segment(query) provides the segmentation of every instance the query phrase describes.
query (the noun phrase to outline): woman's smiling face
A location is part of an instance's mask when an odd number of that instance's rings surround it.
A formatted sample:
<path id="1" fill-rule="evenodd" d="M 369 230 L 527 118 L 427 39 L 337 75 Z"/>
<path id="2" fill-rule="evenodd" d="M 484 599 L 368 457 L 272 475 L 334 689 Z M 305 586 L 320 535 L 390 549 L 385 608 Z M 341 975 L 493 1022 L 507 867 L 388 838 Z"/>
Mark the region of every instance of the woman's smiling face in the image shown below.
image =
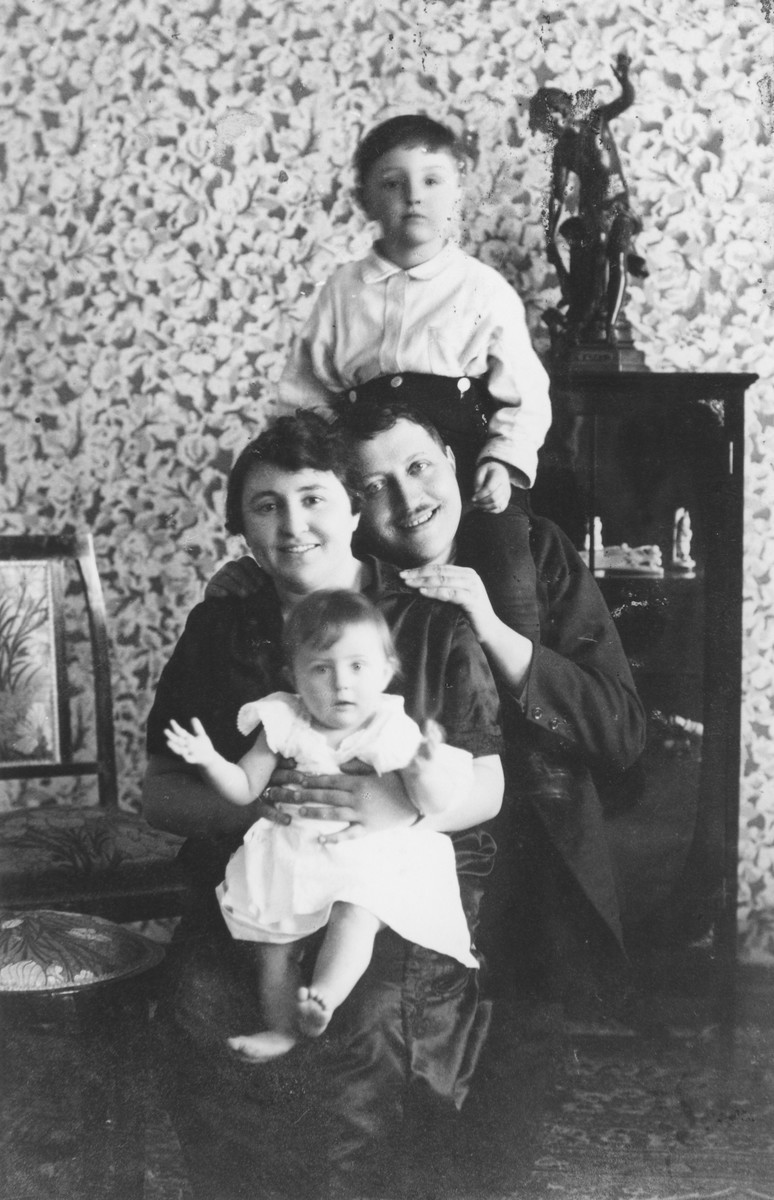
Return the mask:
<path id="1" fill-rule="evenodd" d="M 271 577 L 280 593 L 303 595 L 322 588 L 353 587 L 360 566 L 352 555 L 351 540 L 358 523 L 358 515 L 353 513 L 350 496 L 334 472 L 309 469 L 290 471 L 268 463 L 257 462 L 247 473 L 242 493 L 242 510 L 245 540 L 256 561 Z"/>

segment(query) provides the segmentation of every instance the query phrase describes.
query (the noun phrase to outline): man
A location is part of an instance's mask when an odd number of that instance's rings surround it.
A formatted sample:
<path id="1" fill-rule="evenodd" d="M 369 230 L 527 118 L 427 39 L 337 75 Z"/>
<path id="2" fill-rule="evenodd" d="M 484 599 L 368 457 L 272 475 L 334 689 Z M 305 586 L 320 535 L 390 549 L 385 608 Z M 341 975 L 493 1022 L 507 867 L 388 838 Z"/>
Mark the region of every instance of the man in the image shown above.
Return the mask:
<path id="1" fill-rule="evenodd" d="M 389 405 L 354 405 L 343 420 L 353 445 L 353 482 L 363 498 L 358 538 L 378 556 L 401 566 L 404 581 L 429 596 L 463 606 L 491 664 L 501 691 L 506 747 L 506 799 L 494 829 L 499 851 L 481 938 L 497 975 L 528 981 L 558 999 L 577 1000 L 584 983 L 588 991 L 599 991 L 598 969 L 614 979 L 623 959 L 619 908 L 596 782 L 609 784 L 637 759 L 644 746 L 645 720 L 621 643 L 600 590 L 571 543 L 552 522 L 538 517 L 532 521 L 531 546 L 537 574 L 541 636 L 536 645 L 496 617 L 477 575 L 463 565 L 474 550 L 462 511 L 452 456 L 430 424 L 422 425 L 412 410 Z"/>

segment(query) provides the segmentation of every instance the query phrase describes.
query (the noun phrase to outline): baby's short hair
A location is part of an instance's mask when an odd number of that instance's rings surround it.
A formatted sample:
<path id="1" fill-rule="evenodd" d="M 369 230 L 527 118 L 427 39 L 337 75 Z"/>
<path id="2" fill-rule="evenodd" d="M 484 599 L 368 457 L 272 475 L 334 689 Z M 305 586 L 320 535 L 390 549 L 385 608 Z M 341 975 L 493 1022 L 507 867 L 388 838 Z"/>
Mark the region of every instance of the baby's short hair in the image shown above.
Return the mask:
<path id="1" fill-rule="evenodd" d="M 358 187 L 363 187 L 371 169 L 380 158 L 397 147 L 412 147 L 421 146 L 432 152 L 443 151 L 448 152 L 461 167 L 464 163 L 466 156 L 462 142 L 449 127 L 423 114 L 407 114 L 391 118 L 371 129 L 359 143 L 354 156 L 354 167 Z"/>
<path id="2" fill-rule="evenodd" d="M 391 632 L 383 614 L 367 597 L 357 591 L 344 589 L 322 589 L 305 596 L 292 607 L 284 625 L 283 646 L 286 664 L 292 670 L 298 651 L 307 645 L 318 651 L 327 650 L 339 639 L 346 628 L 352 625 L 371 625 L 380 637 L 386 660 L 397 670 L 398 660 Z"/>

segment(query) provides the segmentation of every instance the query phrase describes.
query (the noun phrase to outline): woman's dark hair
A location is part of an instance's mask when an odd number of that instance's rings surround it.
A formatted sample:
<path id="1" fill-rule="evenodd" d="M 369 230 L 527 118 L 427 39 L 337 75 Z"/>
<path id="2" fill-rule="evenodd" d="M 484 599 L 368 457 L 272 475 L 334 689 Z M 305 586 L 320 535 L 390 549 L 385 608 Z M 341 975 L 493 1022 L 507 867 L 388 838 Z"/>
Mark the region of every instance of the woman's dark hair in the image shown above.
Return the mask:
<path id="1" fill-rule="evenodd" d="M 462 143 L 450 128 L 423 114 L 407 114 L 389 119 L 369 131 L 358 145 L 353 159 L 357 186 L 362 188 L 372 167 L 381 157 L 397 147 L 408 147 L 422 146 L 431 152 L 446 151 L 462 166 L 466 157 Z"/>
<path id="2" fill-rule="evenodd" d="M 235 535 L 244 533 L 242 502 L 246 476 L 253 466 L 259 463 L 266 463 L 290 472 L 308 469 L 333 472 L 349 490 L 346 480 L 346 458 L 342 433 L 324 416 L 313 410 L 299 410 L 291 415 L 278 417 L 271 421 L 265 430 L 242 450 L 232 466 L 227 483 L 225 522 L 227 531 Z M 350 492 L 355 510 L 355 495 Z"/>
<path id="3" fill-rule="evenodd" d="M 386 659 L 395 668 L 398 662 L 392 635 L 382 612 L 365 596 L 358 592 L 345 589 L 321 589 L 306 596 L 293 605 L 283 627 L 283 646 L 286 665 L 291 670 L 300 647 L 309 646 L 318 651 L 325 651 L 338 640 L 346 628 L 352 625 L 371 625 L 380 636 Z"/>

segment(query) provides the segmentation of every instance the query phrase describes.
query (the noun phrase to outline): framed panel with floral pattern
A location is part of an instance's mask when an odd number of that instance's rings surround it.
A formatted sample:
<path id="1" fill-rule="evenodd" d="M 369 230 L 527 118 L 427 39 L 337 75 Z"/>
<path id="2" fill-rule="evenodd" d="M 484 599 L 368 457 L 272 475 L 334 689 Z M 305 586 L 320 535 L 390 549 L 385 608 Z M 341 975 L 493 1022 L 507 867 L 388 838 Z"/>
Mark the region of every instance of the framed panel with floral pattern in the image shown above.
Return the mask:
<path id="1" fill-rule="evenodd" d="M 59 761 L 59 741 L 55 629 L 52 591 L 49 563 L 37 561 L 8 561 L 0 563 L 0 764 L 40 765 Z"/>

